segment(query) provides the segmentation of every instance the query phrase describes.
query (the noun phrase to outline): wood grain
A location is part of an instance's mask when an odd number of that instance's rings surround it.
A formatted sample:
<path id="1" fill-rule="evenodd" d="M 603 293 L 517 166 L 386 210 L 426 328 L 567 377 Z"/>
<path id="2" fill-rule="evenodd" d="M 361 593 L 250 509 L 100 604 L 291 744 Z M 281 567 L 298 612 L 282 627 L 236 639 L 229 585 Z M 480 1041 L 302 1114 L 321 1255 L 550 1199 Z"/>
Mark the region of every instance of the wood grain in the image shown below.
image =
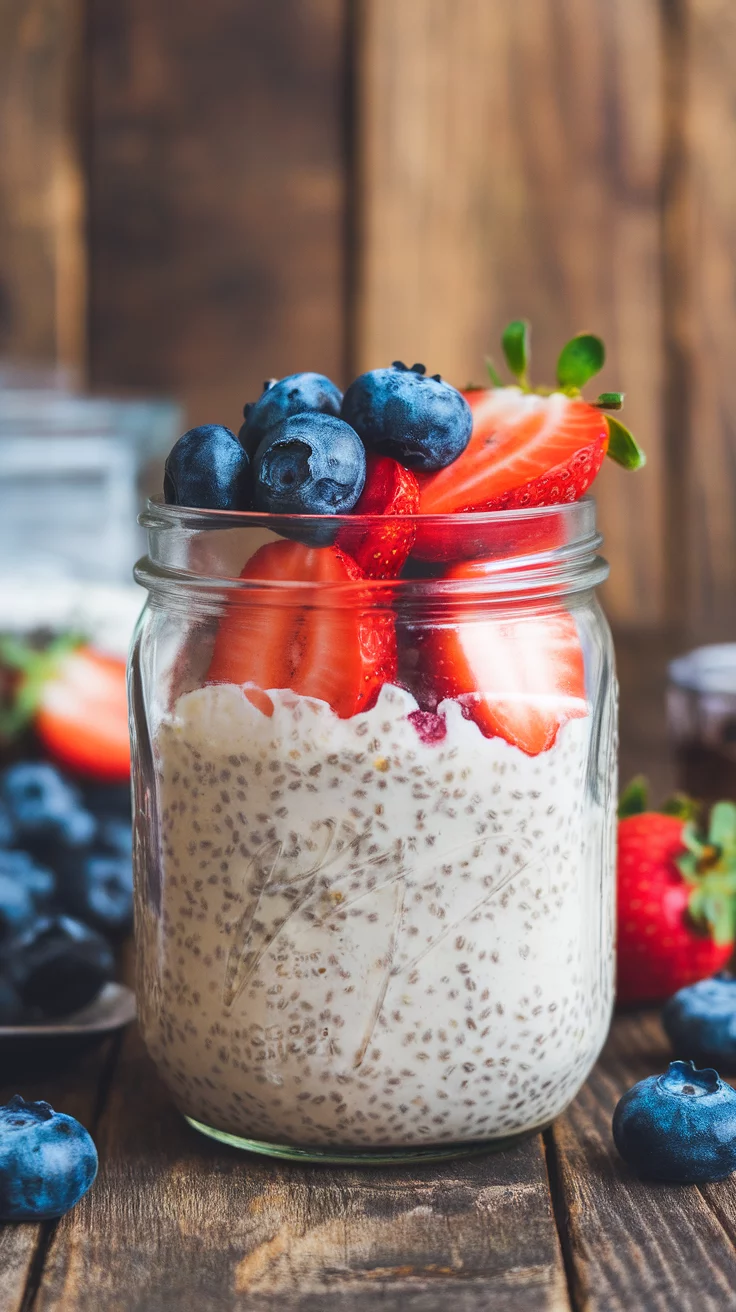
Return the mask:
<path id="1" fill-rule="evenodd" d="M 82 28 L 81 5 L 77 0 L 5 0 L 0 10 L 0 356 L 26 361 L 77 366 L 83 363 L 85 327 L 84 193 L 75 110 Z"/>
<path id="2" fill-rule="evenodd" d="M 198 1137 L 182 1120 L 159 1085 L 135 1035 L 130 1035 L 98 1137 L 102 1164 L 96 1191 L 60 1223 L 52 1242 L 34 1312 L 189 1312 L 272 1311 L 326 1312 L 333 1308 L 388 1312 L 441 1312 L 450 1304 L 459 1311 L 569 1309 L 540 1140 L 533 1138 L 516 1151 L 437 1166 L 366 1170 L 295 1166 L 243 1155 Z"/>
<path id="3" fill-rule="evenodd" d="M 736 1283 L 736 1178 L 704 1190 L 693 1186 L 668 1186 L 639 1182 L 618 1157 L 611 1136 L 611 1116 L 620 1095 L 637 1080 L 665 1069 L 672 1056 L 656 1016 L 620 1016 L 601 1060 L 583 1091 L 552 1131 L 553 1158 L 561 1192 L 561 1218 L 569 1247 L 575 1306 L 588 1312 L 628 1312 L 635 1307 L 651 1312 L 721 1312 L 732 1305 Z"/>
<path id="4" fill-rule="evenodd" d="M 372 367 L 409 353 L 460 386 L 483 377 L 483 356 L 496 348 L 505 321 L 522 315 L 532 320 L 538 348 L 535 378 L 550 382 L 557 352 L 568 336 L 583 329 L 599 332 L 607 340 L 609 363 L 601 382 L 628 391 L 627 417 L 650 454 L 648 469 L 634 479 L 609 465 L 600 481 L 599 502 L 613 573 L 607 595 L 609 611 L 617 621 L 655 623 L 663 596 L 659 212 L 661 153 L 660 41 L 657 0 L 518 0 L 513 5 L 479 0 L 364 0 L 359 25 L 359 260 L 356 336 L 359 367 Z"/>
<path id="5" fill-rule="evenodd" d="M 196 0 L 125 0 L 90 0 L 91 113 L 90 170 L 91 370 L 95 383 L 132 385 L 175 393 L 188 405 L 190 422 L 221 422 L 238 429 L 243 402 L 259 395 L 264 378 L 309 368 L 343 376 L 346 188 L 343 141 L 345 6 L 341 0 L 213 0 L 204 7 Z"/>
<path id="6" fill-rule="evenodd" d="M 736 12 L 728 0 L 689 0 L 689 64 L 690 242 L 686 251 L 691 289 L 690 314 L 690 345 L 693 353 L 692 448 L 688 470 L 691 561 L 689 605 L 691 627 L 697 634 L 732 638 L 736 621 L 736 373 L 732 365 L 736 348 L 736 292 L 733 274 L 734 244 L 736 240 L 736 133 L 734 129 L 734 62 L 736 58 Z"/>
<path id="7" fill-rule="evenodd" d="M 57 1062 L 46 1069 L 26 1069 L 16 1055 L 8 1056 L 6 1051 L 0 1053 L 2 1081 L 0 1085 L 0 1106 L 18 1092 L 28 1100 L 48 1100 L 56 1110 L 74 1116 L 93 1133 L 95 1116 L 103 1090 L 102 1083 L 114 1055 L 111 1041 L 107 1041 L 99 1047 L 80 1056 L 76 1055 L 63 1067 Z M 19 1312 L 27 1307 L 25 1299 L 37 1256 L 42 1258 L 52 1224 L 36 1225 L 26 1223 L 0 1225 L 0 1312 Z"/>

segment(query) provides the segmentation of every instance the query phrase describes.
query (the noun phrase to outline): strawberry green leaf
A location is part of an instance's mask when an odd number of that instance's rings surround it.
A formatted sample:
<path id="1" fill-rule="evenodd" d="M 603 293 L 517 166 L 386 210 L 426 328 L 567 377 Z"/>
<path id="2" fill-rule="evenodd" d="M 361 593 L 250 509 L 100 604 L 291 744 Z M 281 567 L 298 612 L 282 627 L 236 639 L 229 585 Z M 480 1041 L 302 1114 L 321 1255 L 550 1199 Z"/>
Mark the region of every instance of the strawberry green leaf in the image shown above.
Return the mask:
<path id="1" fill-rule="evenodd" d="M 594 404 L 598 408 L 610 410 L 618 410 L 622 409 L 624 401 L 624 394 L 619 392 L 612 392 L 608 393 L 601 393 Z"/>
<path id="2" fill-rule="evenodd" d="M 733 853 L 736 849 L 736 805 L 730 802 L 723 801 L 714 805 L 711 811 L 709 830 L 708 836 L 709 842 L 725 853 Z"/>
<path id="3" fill-rule="evenodd" d="M 700 804 L 683 792 L 675 792 L 662 804 L 661 813 L 667 815 L 675 816 L 686 822 L 697 821 L 700 814 Z"/>
<path id="4" fill-rule="evenodd" d="M 498 387 L 503 387 L 503 381 L 496 369 L 493 361 L 490 357 L 486 357 L 485 362 L 486 369 L 493 386 Z"/>
<path id="5" fill-rule="evenodd" d="M 622 819 L 646 812 L 648 808 L 648 783 L 644 775 L 639 775 L 632 779 L 620 797 L 618 809 L 618 818 Z"/>
<path id="6" fill-rule="evenodd" d="M 502 345 L 508 368 L 523 388 L 528 386 L 528 368 L 530 356 L 530 324 L 524 320 L 510 322 L 504 331 L 502 338 Z"/>
<path id="7" fill-rule="evenodd" d="M 600 338 L 591 334 L 579 334 L 570 340 L 563 348 L 558 360 L 557 369 L 557 380 L 560 387 L 580 389 L 602 368 L 605 360 L 605 348 Z"/>
<path id="8" fill-rule="evenodd" d="M 624 468 L 631 471 L 642 468 L 646 462 L 646 456 L 631 433 L 620 421 L 609 414 L 605 417 L 609 430 L 609 443 L 607 451 L 608 456 Z"/>

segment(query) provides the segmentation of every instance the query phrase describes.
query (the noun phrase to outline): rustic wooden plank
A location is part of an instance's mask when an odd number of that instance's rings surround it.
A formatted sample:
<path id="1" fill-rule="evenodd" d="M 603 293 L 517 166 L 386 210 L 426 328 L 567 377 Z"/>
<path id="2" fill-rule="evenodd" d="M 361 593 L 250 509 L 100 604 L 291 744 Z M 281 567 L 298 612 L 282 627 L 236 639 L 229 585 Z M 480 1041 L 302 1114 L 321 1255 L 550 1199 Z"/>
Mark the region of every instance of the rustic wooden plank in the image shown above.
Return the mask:
<path id="1" fill-rule="evenodd" d="M 0 1053 L 0 1105 L 5 1104 L 14 1094 L 19 1093 L 29 1100 L 44 1100 L 50 1102 L 55 1109 L 74 1116 L 93 1132 L 95 1114 L 103 1092 L 102 1084 L 113 1056 L 113 1039 L 90 1051 L 76 1056 L 63 1066 L 50 1065 L 46 1072 L 36 1069 L 30 1071 L 13 1056 Z M 50 1228 L 49 1224 L 0 1225 L 0 1312 L 19 1312 L 27 1306 L 24 1301 L 37 1254 L 42 1258 Z"/>
<path id="2" fill-rule="evenodd" d="M 460 385 L 483 376 L 483 355 L 496 347 L 504 322 L 521 315 L 532 319 L 537 349 L 535 377 L 551 381 L 556 353 L 567 336 L 586 328 L 604 335 L 610 361 L 602 381 L 628 391 L 627 416 L 649 452 L 649 468 L 635 479 L 610 466 L 598 484 L 601 518 L 614 571 L 607 593 L 610 612 L 619 621 L 653 624 L 660 613 L 663 584 L 659 206 L 661 156 L 658 0 L 462 0 L 365 0 L 359 25 L 360 184 L 358 297 L 356 335 L 359 366 L 369 367 L 409 353 Z"/>
<path id="3" fill-rule="evenodd" d="M 82 27 L 81 4 L 76 0 L 6 0 L 0 11 L 0 355 L 19 360 L 80 365 L 84 354 L 85 260 L 83 233 L 84 188 L 79 156 L 75 106 Z"/>
<path id="4" fill-rule="evenodd" d="M 183 0 L 173 7 L 167 0 L 90 0 L 90 40 L 92 137 L 90 147 L 91 373 L 96 384 L 131 384 L 175 393 L 187 404 L 191 422 L 223 422 L 238 429 L 243 402 L 260 394 L 264 377 L 314 368 L 339 378 L 343 375 L 346 181 L 342 120 L 345 89 L 345 6 L 342 0 L 282 0 L 265 6 L 257 0 Z"/>
<path id="5" fill-rule="evenodd" d="M 736 239 L 736 141 L 733 129 L 733 69 L 736 58 L 736 12 L 728 0 L 689 0 L 687 7 L 690 59 L 688 140 L 690 156 L 690 244 L 684 254 L 690 272 L 689 341 L 693 355 L 692 448 L 687 466 L 691 576 L 689 594 L 690 623 L 695 633 L 732 638 L 736 611 L 736 430 L 736 380 L 732 363 L 736 346 L 736 295 L 732 273 L 734 243 Z"/>
<path id="6" fill-rule="evenodd" d="M 657 1016 L 623 1015 L 617 1019 L 603 1057 L 576 1101 L 550 1132 L 553 1165 L 560 1193 L 560 1217 L 568 1245 L 575 1306 L 588 1312 L 626 1312 L 639 1307 L 658 1312 L 719 1312 L 732 1305 L 736 1283 L 736 1229 L 723 1226 L 726 1209 L 736 1215 L 736 1179 L 718 1185 L 718 1207 L 712 1195 L 716 1187 L 669 1186 L 639 1182 L 618 1157 L 611 1137 L 611 1117 L 619 1096 L 636 1081 L 665 1068 L 671 1056 Z"/>
<path id="7" fill-rule="evenodd" d="M 667 734 L 665 693 L 667 680 L 667 662 L 682 650 L 681 640 L 674 634 L 649 631 L 614 630 L 617 672 L 620 686 L 620 726 L 619 779 L 622 787 L 637 774 L 645 774 L 650 782 L 652 800 L 656 803 L 663 801 L 682 781 L 678 781 Z"/>
<path id="8" fill-rule="evenodd" d="M 60 1223 L 52 1241 L 34 1312 L 179 1312 L 228 1312 L 232 1309 L 326 1312 L 333 1308 L 388 1312 L 440 1312 L 450 1303 L 459 1311 L 569 1309 L 540 1140 L 532 1138 L 518 1151 L 414 1169 L 311 1168 L 243 1155 L 197 1136 L 178 1115 L 156 1079 L 137 1036 L 130 1034 L 99 1133 L 102 1166 L 96 1192 Z"/>

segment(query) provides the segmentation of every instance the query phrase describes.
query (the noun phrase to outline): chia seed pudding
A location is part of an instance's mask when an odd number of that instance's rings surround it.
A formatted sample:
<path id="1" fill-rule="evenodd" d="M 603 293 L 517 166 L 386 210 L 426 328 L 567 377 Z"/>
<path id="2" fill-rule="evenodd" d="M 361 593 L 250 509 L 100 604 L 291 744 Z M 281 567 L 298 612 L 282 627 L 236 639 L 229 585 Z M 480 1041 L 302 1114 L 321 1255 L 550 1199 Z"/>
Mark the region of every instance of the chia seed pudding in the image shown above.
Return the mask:
<path id="1" fill-rule="evenodd" d="M 613 991 L 613 817 L 587 780 L 595 752 L 611 776 L 615 768 L 614 744 L 592 745 L 594 716 L 569 719 L 550 749 L 532 757 L 498 737 L 485 737 L 454 700 L 443 701 L 430 724 L 409 692 L 387 684 L 370 711 L 340 720 L 326 703 L 285 691 L 270 691 L 270 715 L 240 686 L 222 684 L 183 694 L 159 726 L 153 742 L 161 870 L 159 910 L 138 893 L 139 1007 L 145 1042 L 185 1114 L 216 1130 L 281 1144 L 367 1148 L 426 1145 L 502 1138 L 549 1123 L 573 1097 L 600 1051 L 609 1024 Z"/>

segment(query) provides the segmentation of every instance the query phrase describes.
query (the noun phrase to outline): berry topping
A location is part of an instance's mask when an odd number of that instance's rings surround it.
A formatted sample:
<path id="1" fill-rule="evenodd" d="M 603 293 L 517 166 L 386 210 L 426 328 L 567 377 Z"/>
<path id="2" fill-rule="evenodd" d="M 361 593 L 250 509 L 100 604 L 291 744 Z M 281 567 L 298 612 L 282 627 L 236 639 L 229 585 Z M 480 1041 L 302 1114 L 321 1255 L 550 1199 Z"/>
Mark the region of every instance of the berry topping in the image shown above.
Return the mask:
<path id="1" fill-rule="evenodd" d="M 409 713 L 408 719 L 415 729 L 421 741 L 430 745 L 438 743 L 445 739 L 447 731 L 446 719 L 443 715 L 427 711 L 418 710 Z"/>
<path id="2" fill-rule="evenodd" d="M 640 468 L 645 459 L 632 436 L 616 418 L 602 414 L 602 409 L 620 409 L 624 398 L 620 393 L 603 393 L 594 405 L 583 401 L 579 389 L 603 366 L 605 355 L 601 340 L 589 334 L 580 334 L 564 347 L 557 366 L 558 391 L 533 393 L 528 382 L 529 349 L 528 326 L 519 320 L 509 325 L 502 337 L 506 361 L 519 386 L 504 387 L 493 366 L 489 365 L 494 388 L 472 390 L 465 394 L 472 411 L 473 429 L 471 440 L 461 457 L 446 470 L 420 479 L 422 513 L 437 514 L 463 511 L 526 508 L 576 500 L 588 489 L 601 467 L 606 452 L 628 469 Z"/>
<path id="3" fill-rule="evenodd" d="M 675 1051 L 700 1062 L 717 1064 L 720 1069 L 729 1072 L 736 1072 L 736 978 L 722 974 L 710 979 L 705 979 L 678 991 L 666 1004 L 662 1013 L 662 1023 Z"/>
<path id="4" fill-rule="evenodd" d="M 422 364 L 409 369 L 399 361 L 390 367 L 364 373 L 353 382 L 345 394 L 341 415 L 358 433 L 368 449 L 392 457 L 410 469 L 430 471 L 443 469 L 460 456 L 470 440 L 472 421 L 470 408 L 461 393 L 437 375 L 427 377 Z"/>
<path id="5" fill-rule="evenodd" d="M 318 412 L 339 417 L 343 393 L 325 376 L 311 371 L 287 376 L 280 380 L 266 380 L 262 394 L 258 401 L 244 407 L 245 422 L 240 430 L 239 439 L 250 456 L 254 455 L 257 448 L 269 430 L 275 425 L 290 417 L 308 412 Z"/>
<path id="6" fill-rule="evenodd" d="M 0 1107 L 0 1221 L 38 1221 L 56 1218 L 72 1208 L 90 1187 L 97 1173 L 98 1159 L 94 1143 L 86 1129 L 74 1118 L 54 1111 L 47 1102 L 28 1102 L 17 1094 L 4 1106 Z"/>
<path id="7" fill-rule="evenodd" d="M 258 447 L 254 460 L 254 504 L 258 510 L 273 513 L 331 515 L 346 513 L 353 509 L 363 489 L 366 469 L 365 451 L 355 431 L 346 423 L 331 415 L 312 413 L 293 416 L 273 426 Z"/>
<path id="8" fill-rule="evenodd" d="M 720 802 L 712 810 L 708 836 L 700 834 L 694 823 L 678 814 L 662 814 L 646 810 L 646 796 L 638 780 L 622 797 L 618 830 L 618 906 L 617 981 L 618 1002 L 627 1004 L 663 1001 L 676 991 L 725 967 L 734 944 L 734 917 L 736 913 L 736 805 Z"/>
<path id="9" fill-rule="evenodd" d="M 405 521 L 382 525 L 347 525 L 341 530 L 336 544 L 351 555 L 369 578 L 397 578 L 411 550 L 415 534 L 415 526 Z M 419 489 L 415 475 L 391 458 L 368 453 L 366 464 L 366 482 L 362 493 L 355 507 L 355 515 L 410 516 L 416 514 L 419 504 Z"/>
<path id="10" fill-rule="evenodd" d="M 108 942 L 92 929 L 76 920 L 61 916 L 39 920 L 27 932 L 11 942 L 5 964 L 7 976 L 26 1007 L 37 1008 L 49 1017 L 65 1016 L 83 1007 L 94 999 L 103 985 L 114 978 L 115 968 L 114 956 Z"/>
<path id="11" fill-rule="evenodd" d="M 692 1062 L 674 1061 L 665 1074 L 640 1081 L 621 1098 L 614 1112 L 613 1137 L 620 1155 L 641 1178 L 678 1183 L 704 1183 L 724 1179 L 736 1169 L 736 1092 L 711 1069 L 696 1070 Z"/>
<path id="12" fill-rule="evenodd" d="M 394 622 L 390 614 L 372 608 L 369 591 L 342 596 L 330 586 L 357 583 L 365 577 L 353 560 L 336 547 L 313 548 L 282 540 L 261 547 L 246 564 L 240 578 L 273 584 L 306 583 L 323 585 L 305 597 L 305 589 L 282 587 L 279 598 L 261 595 L 255 586 L 242 601 L 234 598 L 220 623 L 208 676 L 209 683 L 253 684 L 259 690 L 286 689 L 327 702 L 341 719 L 372 706 L 383 684 L 395 678 L 397 661 Z M 268 714 L 268 699 L 257 702 Z"/>
<path id="13" fill-rule="evenodd" d="M 560 727 L 569 719 L 587 715 L 583 655 L 574 619 L 564 610 L 545 614 L 496 617 L 469 616 L 437 628 L 422 641 L 420 658 L 426 682 L 433 687 L 435 699 L 455 698 L 487 737 L 499 736 L 529 755 L 536 755 L 554 745 Z M 445 576 L 457 580 L 475 577 L 467 566 L 458 566 Z"/>
<path id="14" fill-rule="evenodd" d="M 194 508 L 237 511 L 247 509 L 250 504 L 250 479 L 249 458 L 235 434 L 227 428 L 219 425 L 206 425 L 190 429 L 177 441 L 166 460 L 164 482 L 165 503 Z"/>

